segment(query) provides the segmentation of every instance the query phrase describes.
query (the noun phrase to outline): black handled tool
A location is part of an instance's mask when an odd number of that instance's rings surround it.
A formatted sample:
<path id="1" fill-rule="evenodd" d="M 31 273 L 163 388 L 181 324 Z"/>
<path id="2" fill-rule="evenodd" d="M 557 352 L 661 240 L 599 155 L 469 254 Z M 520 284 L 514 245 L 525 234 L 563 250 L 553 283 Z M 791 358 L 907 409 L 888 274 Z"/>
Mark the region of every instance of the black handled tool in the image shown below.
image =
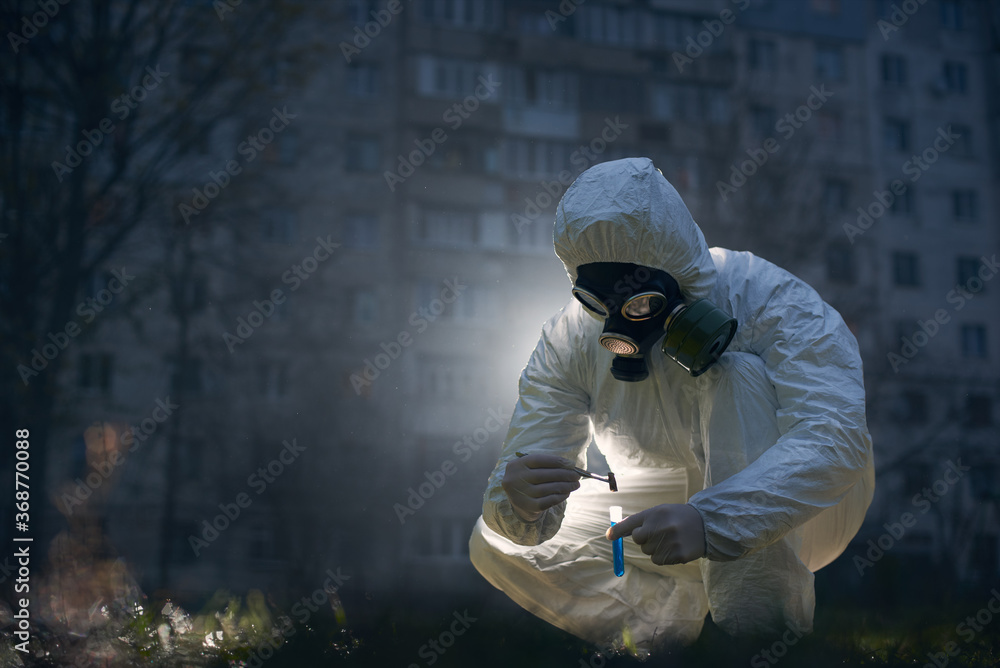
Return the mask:
<path id="1" fill-rule="evenodd" d="M 572 467 L 572 470 L 582 476 L 591 478 L 609 484 L 610 490 L 617 493 L 618 489 L 614 473 L 609 471 L 606 478 L 577 467 Z M 526 453 L 519 452 L 514 453 L 519 457 L 524 457 Z"/>

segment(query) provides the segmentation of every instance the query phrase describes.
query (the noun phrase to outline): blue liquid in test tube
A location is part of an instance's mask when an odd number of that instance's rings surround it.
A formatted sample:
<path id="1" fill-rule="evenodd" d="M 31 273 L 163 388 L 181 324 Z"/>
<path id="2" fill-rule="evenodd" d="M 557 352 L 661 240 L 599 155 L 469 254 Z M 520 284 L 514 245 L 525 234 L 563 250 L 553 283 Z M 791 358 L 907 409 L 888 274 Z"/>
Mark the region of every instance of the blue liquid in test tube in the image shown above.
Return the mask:
<path id="1" fill-rule="evenodd" d="M 613 565 L 615 576 L 622 577 L 624 573 L 623 538 L 618 538 L 612 542 L 613 560 Z M 611 527 L 622 520 L 622 506 L 610 506 L 610 513 Z"/>

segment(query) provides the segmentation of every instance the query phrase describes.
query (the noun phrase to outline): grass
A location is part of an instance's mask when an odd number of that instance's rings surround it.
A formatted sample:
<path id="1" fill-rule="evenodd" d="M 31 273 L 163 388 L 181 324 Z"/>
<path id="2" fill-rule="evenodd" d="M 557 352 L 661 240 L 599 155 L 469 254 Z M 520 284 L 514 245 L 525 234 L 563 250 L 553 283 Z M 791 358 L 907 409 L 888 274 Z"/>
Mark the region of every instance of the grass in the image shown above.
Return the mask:
<path id="1" fill-rule="evenodd" d="M 140 608 L 100 609 L 106 620 L 84 637 L 44 628 L 33 628 L 33 659 L 12 651 L 11 626 L 0 631 L 0 666 L 234 666 L 278 668 L 323 666 L 478 667 L 544 666 L 570 668 L 636 666 L 846 666 L 971 667 L 1000 665 L 1000 625 L 986 606 L 993 594 L 984 588 L 958 599 L 939 596 L 940 604 L 872 600 L 885 592 L 867 590 L 868 601 L 844 591 L 837 596 L 820 595 L 814 633 L 786 645 L 779 636 L 732 640 L 708 620 L 699 640 L 690 647 L 657 653 L 644 662 L 626 654 L 603 656 L 596 648 L 526 613 L 497 591 L 464 602 L 401 601 L 392 609 L 373 610 L 356 601 L 318 611 L 306 619 L 292 620 L 289 612 L 275 609 L 260 593 L 250 593 L 245 600 L 222 592 L 209 599 L 200 611 L 191 615 L 161 601 Z M 475 619 L 440 653 L 430 648 L 429 640 L 452 641 L 443 633 L 466 608 Z M 271 637 L 279 647 L 275 652 L 266 642 Z M 276 627 L 284 630 L 281 639 L 271 633 Z M 980 615 L 974 626 L 965 621 Z"/>

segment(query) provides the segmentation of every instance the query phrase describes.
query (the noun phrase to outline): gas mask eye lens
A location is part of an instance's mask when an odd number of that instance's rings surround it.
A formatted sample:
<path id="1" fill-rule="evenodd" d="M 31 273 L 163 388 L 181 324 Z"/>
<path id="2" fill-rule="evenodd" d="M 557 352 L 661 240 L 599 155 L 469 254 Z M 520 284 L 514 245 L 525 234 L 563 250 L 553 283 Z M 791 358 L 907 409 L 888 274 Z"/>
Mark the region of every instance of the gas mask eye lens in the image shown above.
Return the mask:
<path id="1" fill-rule="evenodd" d="M 647 293 L 638 295 L 628 300 L 622 310 L 624 316 L 631 320 L 644 320 L 657 316 L 666 306 L 666 300 L 664 296 L 658 293 Z"/>
<path id="2" fill-rule="evenodd" d="M 581 288 L 576 287 L 572 291 L 573 295 L 581 302 L 583 306 L 600 317 L 604 318 L 608 317 L 609 312 L 605 305 L 594 295 Z"/>

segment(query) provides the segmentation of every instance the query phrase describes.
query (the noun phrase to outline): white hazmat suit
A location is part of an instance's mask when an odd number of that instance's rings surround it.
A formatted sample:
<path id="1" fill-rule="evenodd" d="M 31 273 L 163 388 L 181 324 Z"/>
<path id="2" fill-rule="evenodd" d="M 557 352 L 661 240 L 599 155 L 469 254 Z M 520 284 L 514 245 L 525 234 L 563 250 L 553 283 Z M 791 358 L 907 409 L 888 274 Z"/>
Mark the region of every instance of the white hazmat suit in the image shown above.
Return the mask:
<path id="1" fill-rule="evenodd" d="M 584 172 L 565 193 L 556 212 L 554 247 L 573 282 L 581 265 L 601 262 L 630 263 L 665 271 L 676 280 L 686 301 L 705 297 L 738 321 L 737 333 L 717 365 L 695 378 L 654 347 L 647 357 L 649 377 L 639 382 L 620 382 L 608 371 L 614 355 L 598 343 L 603 325 L 574 299 L 544 325 L 538 343 L 519 379 L 519 396 L 499 460 L 485 491 L 483 513 L 470 540 L 470 556 L 479 573 L 526 609 L 561 628 L 597 644 L 631 644 L 646 651 L 660 642 L 692 643 L 699 635 L 707 612 L 728 634 L 810 632 L 814 607 L 813 573 L 837 557 L 859 529 L 874 492 L 873 453 L 866 422 L 862 366 L 857 343 L 838 313 L 801 279 L 750 253 L 709 247 L 679 195 L 647 158 L 633 158 L 600 164 Z M 609 505 L 621 505 L 629 515 L 663 503 L 687 503 L 698 511 L 704 523 L 706 556 L 686 564 L 658 566 L 629 538 L 625 538 L 625 576 L 612 573 L 611 544 L 605 537 Z M 617 477 L 619 492 L 586 478 L 566 502 L 547 509 L 534 523 L 516 515 L 500 482 L 516 451 L 557 455 L 586 467 L 586 450 L 592 439 Z"/>

